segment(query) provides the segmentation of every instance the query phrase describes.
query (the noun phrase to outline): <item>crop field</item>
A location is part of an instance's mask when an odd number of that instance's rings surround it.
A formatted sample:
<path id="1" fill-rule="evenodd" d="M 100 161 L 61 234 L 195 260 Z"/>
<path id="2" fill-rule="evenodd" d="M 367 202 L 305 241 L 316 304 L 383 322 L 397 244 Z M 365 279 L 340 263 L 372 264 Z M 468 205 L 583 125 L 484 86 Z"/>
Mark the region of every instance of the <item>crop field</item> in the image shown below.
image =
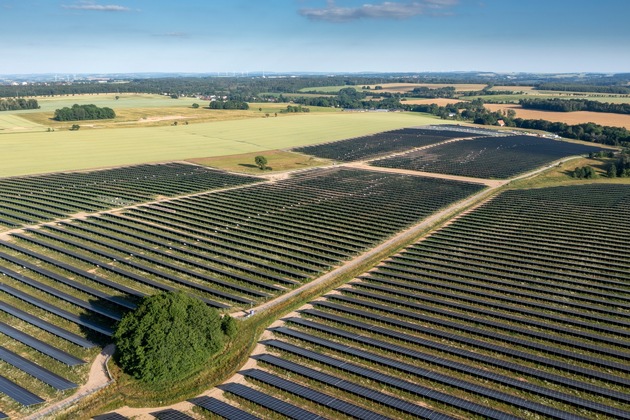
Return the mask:
<path id="1" fill-rule="evenodd" d="M 0 227 L 13 228 L 68 217 L 78 212 L 89 213 L 119 207 L 123 207 L 162 197 L 167 197 L 241 185 L 262 181 L 258 178 L 229 174 L 193 165 L 177 163 L 154 165 L 143 165 L 98 171 L 66 173 L 0 179 Z"/>
<path id="2" fill-rule="evenodd" d="M 270 329 L 262 344 L 265 348 L 253 356 L 255 364 L 239 373 L 246 379 L 219 385 L 230 408 L 262 418 L 285 415 L 301 418 L 384 418 L 605 419 L 630 418 L 630 350 L 630 249 L 623 239 L 630 232 L 626 226 L 626 211 L 630 203 L 630 185 L 599 184 L 506 192 L 383 262 L 376 268 L 310 304 Z M 203 396 L 191 401 L 213 413 L 225 412 L 227 403 Z"/>
<path id="3" fill-rule="evenodd" d="M 150 108 L 173 107 L 190 107 L 193 102 L 198 102 L 201 106 L 205 104 L 194 98 L 185 98 L 173 99 L 169 96 L 150 94 L 141 94 L 123 93 L 121 94 L 93 94 L 73 95 L 50 97 L 36 97 L 41 109 L 13 111 L 9 111 L 10 113 L 21 114 L 26 114 L 42 112 L 46 112 L 51 114 L 57 109 L 65 107 L 70 107 L 75 104 L 83 105 L 88 104 L 94 104 L 100 107 L 109 107 L 114 109 L 123 108 Z M 116 100 L 116 96 L 120 97 Z"/>
<path id="4" fill-rule="evenodd" d="M 159 291 L 182 290 L 219 309 L 246 308 L 279 295 L 316 277 L 440 209 L 483 189 L 481 185 L 354 169 L 335 168 L 308 171 L 287 180 L 141 205 L 117 212 L 51 224 L 12 233 L 0 242 L 0 297 L 0 331 L 8 346 L 38 365 L 54 366 L 54 372 L 76 385 L 83 371 L 71 367 L 82 365 L 95 343 L 103 343 L 112 335 L 114 323 L 125 313 L 136 306 L 139 298 Z M 24 388 L 35 395 L 18 403 L 5 396 L 0 399 L 0 412 L 20 412 L 22 406 L 38 405 L 57 396 L 54 391 L 16 367 L 7 369 L 7 380 Z M 45 337 L 47 345 L 33 342 L 33 337 Z M 15 359 L 3 358 L 10 365 Z"/>
<path id="5" fill-rule="evenodd" d="M 294 115 L 282 118 L 256 118 L 234 121 L 224 121 L 176 126 L 124 128 L 107 130 L 63 131 L 24 134 L 12 134 L 0 135 L 0 177 L 86 169 L 217 156 L 231 155 L 286 148 L 354 137 L 392 129 L 430 124 L 439 124 L 444 121 L 435 117 L 410 113 L 319 113 L 312 115 Z"/>
<path id="6" fill-rule="evenodd" d="M 468 131 L 453 129 L 444 130 L 428 128 L 408 128 L 381 133 L 333 142 L 292 149 L 297 152 L 322 158 L 346 162 L 372 159 L 377 157 L 401 152 L 458 138 L 469 138 L 477 135 Z"/>
<path id="7" fill-rule="evenodd" d="M 0 134 L 13 133 L 20 133 L 38 131 L 43 131 L 47 128 L 42 125 L 33 122 L 16 115 L 5 113 L 0 113 Z"/>
<path id="8" fill-rule="evenodd" d="M 602 125 L 609 126 L 622 127 L 630 129 L 630 115 L 584 111 L 566 112 L 541 111 L 537 110 L 523 109 L 519 105 L 512 104 L 485 104 L 484 106 L 491 111 L 504 110 L 506 111 L 511 109 L 516 112 L 516 117 L 526 119 L 542 119 L 554 122 L 563 122 L 569 124 L 580 124 L 590 122 Z"/>
<path id="9" fill-rule="evenodd" d="M 370 162 L 373 166 L 403 169 L 480 178 L 508 178 L 565 157 L 599 151 L 601 148 L 574 143 L 564 142 L 541 137 L 517 135 L 498 137 L 483 137 L 435 146 L 430 148 L 414 151 L 401 155 Z"/>

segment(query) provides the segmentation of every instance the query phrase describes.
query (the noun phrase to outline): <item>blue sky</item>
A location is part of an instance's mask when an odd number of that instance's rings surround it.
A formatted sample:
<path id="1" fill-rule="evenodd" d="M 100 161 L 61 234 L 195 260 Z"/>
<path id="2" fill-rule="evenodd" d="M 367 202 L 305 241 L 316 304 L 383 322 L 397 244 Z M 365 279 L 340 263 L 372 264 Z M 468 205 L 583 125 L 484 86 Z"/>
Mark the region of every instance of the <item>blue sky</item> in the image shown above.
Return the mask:
<path id="1" fill-rule="evenodd" d="M 532 72 L 630 72 L 630 1 L 624 0 L 411 0 L 258 0 L 0 0 L 0 73 L 213 72 L 291 71 L 344 72 L 374 71 L 385 72 L 462 71 Z"/>

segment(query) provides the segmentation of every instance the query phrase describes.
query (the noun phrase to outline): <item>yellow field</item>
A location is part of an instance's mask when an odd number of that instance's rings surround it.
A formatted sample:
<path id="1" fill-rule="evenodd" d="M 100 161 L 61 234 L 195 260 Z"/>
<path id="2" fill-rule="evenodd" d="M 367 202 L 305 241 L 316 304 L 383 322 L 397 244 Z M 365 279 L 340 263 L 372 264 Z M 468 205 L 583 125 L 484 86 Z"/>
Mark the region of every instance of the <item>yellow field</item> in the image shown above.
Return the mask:
<path id="1" fill-rule="evenodd" d="M 204 158 L 190 159 L 188 161 L 196 164 L 203 165 L 232 172 L 238 172 L 256 175 L 263 175 L 276 172 L 297 169 L 305 169 L 332 164 L 330 160 L 317 158 L 287 151 L 277 150 L 258 152 L 227 156 L 221 156 Z M 259 155 L 263 156 L 268 160 L 267 170 L 263 171 L 255 165 L 255 157 Z"/>
<path id="2" fill-rule="evenodd" d="M 257 118 L 173 126 L 125 128 L 97 130 L 62 131 L 0 135 L 0 176 L 8 176 L 94 168 L 205 157 L 230 155 L 287 148 L 336 140 L 404 127 L 450 122 L 424 114 L 410 113 L 331 113 L 290 114 L 283 117 Z"/>
<path id="3" fill-rule="evenodd" d="M 0 115 L 0 134 L 11 133 L 20 133 L 38 131 L 46 131 L 46 127 L 38 123 L 26 119 L 21 116 L 12 114 L 7 111 L 3 111 Z"/>
<path id="4" fill-rule="evenodd" d="M 460 102 L 463 100 L 459 99 L 447 99 L 443 98 L 427 99 L 415 99 L 411 98 L 401 102 L 402 104 L 411 105 L 435 104 L 439 106 L 444 106 Z"/>
<path id="5" fill-rule="evenodd" d="M 578 124 L 590 122 L 603 125 L 630 128 L 630 115 L 581 111 L 571 112 L 557 112 L 522 109 L 520 105 L 508 104 L 484 104 L 486 108 L 492 111 L 513 109 L 518 117 L 526 119 L 542 119 L 554 122 L 563 122 L 569 124 Z"/>

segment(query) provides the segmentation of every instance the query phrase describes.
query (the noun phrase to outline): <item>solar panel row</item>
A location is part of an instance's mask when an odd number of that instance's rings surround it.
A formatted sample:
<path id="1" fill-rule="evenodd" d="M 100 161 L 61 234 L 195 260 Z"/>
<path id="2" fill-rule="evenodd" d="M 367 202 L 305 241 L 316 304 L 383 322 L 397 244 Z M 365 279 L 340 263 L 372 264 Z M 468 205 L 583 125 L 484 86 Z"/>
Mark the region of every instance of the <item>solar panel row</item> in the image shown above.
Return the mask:
<path id="1" fill-rule="evenodd" d="M 64 390 L 76 388 L 77 384 L 67 380 L 44 368 L 10 351 L 2 346 L 0 346 L 0 359 L 49 385 L 58 390 Z"/>
<path id="2" fill-rule="evenodd" d="M 29 406 L 39 404 L 45 401 L 41 398 L 11 381 L 3 376 L 0 375 L 0 392 L 8 396 L 21 404 L 25 406 Z"/>
<path id="3" fill-rule="evenodd" d="M 215 398 L 205 396 L 194 398 L 188 401 L 192 403 L 228 420 L 260 420 L 260 418 L 241 410 Z"/>

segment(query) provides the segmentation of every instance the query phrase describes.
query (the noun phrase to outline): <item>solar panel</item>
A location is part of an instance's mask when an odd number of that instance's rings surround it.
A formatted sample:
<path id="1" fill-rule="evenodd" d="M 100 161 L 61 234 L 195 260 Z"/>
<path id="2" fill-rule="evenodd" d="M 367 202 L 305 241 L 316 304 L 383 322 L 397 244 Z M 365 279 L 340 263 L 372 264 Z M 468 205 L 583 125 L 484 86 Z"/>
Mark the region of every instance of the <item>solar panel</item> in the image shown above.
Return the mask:
<path id="1" fill-rule="evenodd" d="M 8 418 L 9 417 L 5 414 L 1 412 L 0 413 L 0 419 Z"/>
<path id="2" fill-rule="evenodd" d="M 112 413 L 107 413 L 92 417 L 93 420 L 127 420 L 128 418 L 120 414 L 115 412 L 110 412 Z"/>
<path id="3" fill-rule="evenodd" d="M 284 415 L 293 419 L 302 420 L 316 420 L 323 419 L 323 417 L 278 399 L 256 390 L 237 383 L 228 383 L 217 387 L 223 390 L 236 395 L 260 405 L 266 408 Z"/>
<path id="4" fill-rule="evenodd" d="M 92 348 L 96 346 L 94 343 L 80 336 L 70 332 L 57 326 L 25 312 L 6 303 L 0 301 L 0 310 L 5 312 L 15 317 L 33 325 L 45 331 L 85 348 Z"/>
<path id="5" fill-rule="evenodd" d="M 20 370 L 21 370 L 58 390 L 64 390 L 76 388 L 77 385 L 36 364 L 16 354 L 1 346 L 0 347 L 0 359 Z"/>
<path id="6" fill-rule="evenodd" d="M 386 357 L 381 356 L 300 332 L 282 330 L 291 336 L 356 357 L 363 359 L 375 364 L 390 367 L 418 377 L 431 380 L 467 391 L 488 398 L 504 402 L 517 407 L 558 418 L 564 418 L 570 414 L 550 407 L 494 390 L 491 386 L 483 386 L 421 368 Z M 340 366 L 337 362 L 336 367 L 371 379 L 380 383 L 386 383 L 394 387 L 462 408 L 477 414 L 489 415 L 493 417 L 500 418 L 507 416 L 499 411 L 494 410 L 431 390 L 427 388 L 357 366 L 349 364 Z M 565 401 L 572 404 L 577 403 L 590 409 L 616 415 L 626 415 L 630 414 L 601 404 L 594 403 L 540 387 L 526 385 L 520 387 L 544 396 Z M 383 349 L 389 350 L 394 354 L 401 354 L 432 363 L 438 363 L 440 358 L 420 353 L 398 346 L 363 337 L 356 337 L 358 341 Z M 490 372 L 486 375 L 477 375 L 479 369 L 464 366 L 459 369 L 476 377 L 484 377 L 491 380 L 501 380 L 500 376 Z M 301 355 L 326 363 L 325 356 L 319 356 L 305 350 L 300 352 Z M 518 387 L 518 380 L 499 381 Z M 327 330 L 330 334 L 335 334 L 334 329 Z M 348 333 L 349 336 L 356 335 Z"/>
<path id="7" fill-rule="evenodd" d="M 243 375 L 263 382 L 290 393 L 312 401 L 321 405 L 348 415 L 357 418 L 375 420 L 386 420 L 391 419 L 377 413 L 336 398 L 284 379 L 261 370 L 254 369 L 238 372 Z"/>
<path id="8" fill-rule="evenodd" d="M 476 360 L 489 363 L 510 370 L 527 374 L 564 385 L 574 389 L 583 389 L 589 392 L 624 400 L 630 400 L 630 395 L 559 376 L 479 354 L 455 348 L 417 337 L 411 336 L 388 329 L 348 319 L 316 310 L 304 310 L 303 313 L 345 324 L 364 330 L 373 331 L 401 341 L 413 343 L 418 345 L 453 353 L 469 360 Z M 419 352 L 415 352 L 414 357 L 431 363 L 471 374 L 477 377 L 484 378 L 507 384 L 514 387 L 523 389 L 541 395 L 609 414 L 619 415 L 614 408 L 579 398 L 572 395 L 561 393 L 517 379 L 494 373 L 490 370 L 477 368 L 466 364 L 456 362 L 429 354 Z M 346 337 L 357 340 L 357 335 L 348 333 Z M 335 330 L 325 326 L 325 331 L 330 332 Z M 304 325 L 314 326 L 319 324 L 306 324 L 306 320 Z M 278 342 L 285 346 L 291 346 L 285 343 Z M 315 355 L 311 357 L 326 357 Z"/>
<path id="9" fill-rule="evenodd" d="M 194 398 L 188 401 L 228 420 L 259 420 L 261 419 L 215 398 L 205 396 Z"/>
<path id="10" fill-rule="evenodd" d="M 108 327 L 101 326 L 85 319 L 85 318 L 66 311 L 51 304 L 5 284 L 0 283 L 0 290 L 6 293 L 18 298 L 35 306 L 58 316 L 102 334 L 111 337 L 113 334 L 113 330 Z"/>
<path id="11" fill-rule="evenodd" d="M 86 362 L 37 339 L 4 323 L 0 322 L 0 333 L 4 334 L 44 354 L 69 366 L 77 366 Z"/>
<path id="12" fill-rule="evenodd" d="M 8 276 L 36 289 L 43 291 L 51 295 L 80 307 L 109 318 L 115 321 L 120 321 L 121 317 L 118 313 L 78 298 L 35 280 L 3 267 L 0 267 L 0 273 Z"/>
<path id="13" fill-rule="evenodd" d="M 419 406 L 362 386 L 347 381 L 334 376 L 330 375 L 283 360 L 268 354 L 264 354 L 255 358 L 264 361 L 306 377 L 343 390 L 350 393 L 366 398 L 391 407 L 406 413 L 422 417 L 438 418 L 443 419 L 452 419 L 452 417 Z"/>
<path id="14" fill-rule="evenodd" d="M 8 396 L 21 404 L 25 406 L 29 406 L 45 402 L 46 401 L 36 395 L 16 384 L 11 381 L 3 376 L 0 375 L 0 392 Z"/>
<path id="15" fill-rule="evenodd" d="M 150 414 L 158 419 L 163 420 L 194 420 L 193 417 L 179 411 L 172 409 L 167 409 L 156 412 L 150 413 Z"/>

